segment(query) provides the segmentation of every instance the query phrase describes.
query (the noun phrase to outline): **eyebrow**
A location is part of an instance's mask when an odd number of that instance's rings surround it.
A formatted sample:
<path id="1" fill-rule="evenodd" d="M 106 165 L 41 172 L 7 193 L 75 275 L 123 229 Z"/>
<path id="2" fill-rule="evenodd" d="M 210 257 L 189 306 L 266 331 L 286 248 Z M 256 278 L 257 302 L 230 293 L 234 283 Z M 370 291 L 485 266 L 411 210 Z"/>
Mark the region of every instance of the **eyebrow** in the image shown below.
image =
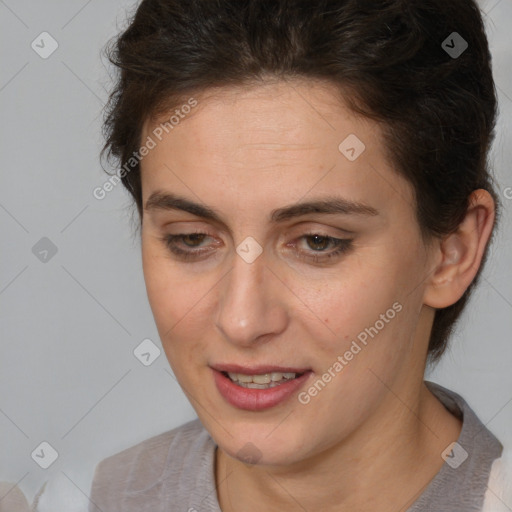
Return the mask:
<path id="1" fill-rule="evenodd" d="M 358 202 L 351 201 L 337 196 L 328 196 L 318 199 L 294 204 L 277 209 L 272 211 L 270 217 L 271 222 L 276 223 L 313 213 L 335 215 L 357 215 L 374 216 L 379 215 L 379 211 L 368 205 Z M 209 207 L 192 201 L 184 197 L 174 194 L 157 191 L 152 193 L 146 202 L 144 210 L 148 211 L 153 210 L 181 210 L 210 221 L 225 224 L 221 214 L 214 209 Z"/>

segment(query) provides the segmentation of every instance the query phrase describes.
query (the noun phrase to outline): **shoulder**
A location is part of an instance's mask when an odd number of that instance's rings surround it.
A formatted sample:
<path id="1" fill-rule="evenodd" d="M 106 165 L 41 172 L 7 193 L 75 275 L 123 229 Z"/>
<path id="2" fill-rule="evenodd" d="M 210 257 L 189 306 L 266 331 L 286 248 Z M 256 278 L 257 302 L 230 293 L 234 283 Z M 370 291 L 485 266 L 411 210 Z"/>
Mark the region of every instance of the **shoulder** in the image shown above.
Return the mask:
<path id="1" fill-rule="evenodd" d="M 489 478 L 483 506 L 482 512 L 509 512 L 512 508 L 512 445 L 507 445 L 503 450 L 502 455 L 493 462 Z"/>
<path id="2" fill-rule="evenodd" d="M 151 500 L 151 495 L 158 496 L 167 479 L 174 477 L 169 472 L 176 474 L 179 469 L 185 467 L 192 467 L 200 461 L 206 450 L 214 444 L 208 433 L 198 419 L 196 419 L 171 430 L 152 437 L 108 457 L 99 462 L 95 469 L 91 490 L 91 512 L 98 510 L 107 511 L 121 510 L 123 501 L 134 494 L 144 494 L 146 502 Z M 168 463 L 172 458 L 172 468 Z"/>
<path id="3" fill-rule="evenodd" d="M 101 470 L 103 468 L 119 466 L 120 470 L 126 470 L 125 463 L 131 463 L 136 462 L 140 464 L 145 461 L 149 461 L 153 464 L 161 463 L 165 461 L 167 454 L 167 449 L 173 447 L 178 448 L 196 441 L 201 437 L 207 435 L 206 431 L 198 419 L 196 419 L 175 428 L 152 437 L 112 455 L 106 458 L 100 462 L 97 468 Z"/>

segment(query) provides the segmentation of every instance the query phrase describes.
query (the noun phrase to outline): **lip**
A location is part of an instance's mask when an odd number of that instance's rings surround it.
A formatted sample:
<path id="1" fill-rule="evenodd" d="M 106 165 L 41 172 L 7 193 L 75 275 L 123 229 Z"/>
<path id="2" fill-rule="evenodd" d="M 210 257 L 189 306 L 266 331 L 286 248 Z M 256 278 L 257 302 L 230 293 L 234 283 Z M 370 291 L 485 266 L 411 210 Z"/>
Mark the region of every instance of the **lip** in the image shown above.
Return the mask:
<path id="1" fill-rule="evenodd" d="M 232 364 L 217 364 L 210 367 L 219 372 L 223 372 L 238 373 L 246 375 L 256 375 L 275 372 L 288 373 L 304 373 L 312 370 L 309 368 L 290 367 L 270 365 L 247 366 Z"/>
<path id="2" fill-rule="evenodd" d="M 226 401 L 231 405 L 239 409 L 253 411 L 260 411 L 269 409 L 283 403 L 298 391 L 310 377 L 312 374 L 312 370 L 304 370 L 296 371 L 296 369 L 280 367 L 256 367 L 249 368 L 236 365 L 223 365 L 222 368 L 231 368 L 228 370 L 219 370 L 220 366 L 212 368 L 215 383 L 219 392 Z M 276 372 L 305 373 L 301 376 L 274 387 L 266 389 L 257 389 L 245 388 L 238 385 L 231 381 L 231 379 L 223 374 L 223 372 L 244 373 L 248 375 Z M 264 368 L 272 368 L 268 370 L 264 370 Z"/>

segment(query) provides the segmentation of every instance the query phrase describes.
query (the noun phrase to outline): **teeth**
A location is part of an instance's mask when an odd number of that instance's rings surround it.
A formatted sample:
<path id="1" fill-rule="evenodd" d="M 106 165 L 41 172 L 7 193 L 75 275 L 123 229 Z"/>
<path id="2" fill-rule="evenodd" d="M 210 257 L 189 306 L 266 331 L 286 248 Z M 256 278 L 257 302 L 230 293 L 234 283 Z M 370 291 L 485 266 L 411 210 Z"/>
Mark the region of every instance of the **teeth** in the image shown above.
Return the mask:
<path id="1" fill-rule="evenodd" d="M 269 387 L 274 387 L 288 380 L 295 378 L 297 374 L 290 372 L 274 372 L 258 375 L 247 375 L 228 372 L 230 379 L 234 382 L 245 387 L 257 389 L 265 389 Z"/>
<path id="2" fill-rule="evenodd" d="M 246 385 L 242 386 L 245 387 L 253 389 L 266 389 L 270 387 L 269 385 L 261 383 L 241 383 Z"/>
<path id="3" fill-rule="evenodd" d="M 244 383 L 248 383 L 253 382 L 252 376 L 249 376 L 240 374 L 236 374 L 237 376 L 237 380 Z"/>
<path id="4" fill-rule="evenodd" d="M 271 375 L 269 374 L 264 374 L 262 375 L 255 375 L 252 377 L 252 381 L 257 384 L 269 384 L 271 381 Z"/>

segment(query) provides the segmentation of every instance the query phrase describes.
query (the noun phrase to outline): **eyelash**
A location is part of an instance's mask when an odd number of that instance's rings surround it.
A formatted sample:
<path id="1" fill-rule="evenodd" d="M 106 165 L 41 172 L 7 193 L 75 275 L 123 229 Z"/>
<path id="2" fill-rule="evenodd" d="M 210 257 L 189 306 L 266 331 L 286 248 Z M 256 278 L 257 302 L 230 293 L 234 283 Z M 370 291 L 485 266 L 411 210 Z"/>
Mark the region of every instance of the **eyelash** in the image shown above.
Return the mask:
<path id="1" fill-rule="evenodd" d="M 315 232 L 303 234 L 299 239 L 305 239 L 309 237 L 319 237 L 334 245 L 337 248 L 331 252 L 319 257 L 317 254 L 309 254 L 305 256 L 298 256 L 302 259 L 307 260 L 312 260 L 316 263 L 322 263 L 342 255 L 352 248 L 352 239 L 341 239 Z M 193 235 L 198 235 L 211 236 L 208 234 L 200 231 L 173 235 L 165 235 L 160 239 L 171 252 L 180 259 L 187 261 L 195 260 L 201 257 L 201 255 L 210 251 L 184 250 L 176 246 L 176 240 L 181 239 Z"/>

